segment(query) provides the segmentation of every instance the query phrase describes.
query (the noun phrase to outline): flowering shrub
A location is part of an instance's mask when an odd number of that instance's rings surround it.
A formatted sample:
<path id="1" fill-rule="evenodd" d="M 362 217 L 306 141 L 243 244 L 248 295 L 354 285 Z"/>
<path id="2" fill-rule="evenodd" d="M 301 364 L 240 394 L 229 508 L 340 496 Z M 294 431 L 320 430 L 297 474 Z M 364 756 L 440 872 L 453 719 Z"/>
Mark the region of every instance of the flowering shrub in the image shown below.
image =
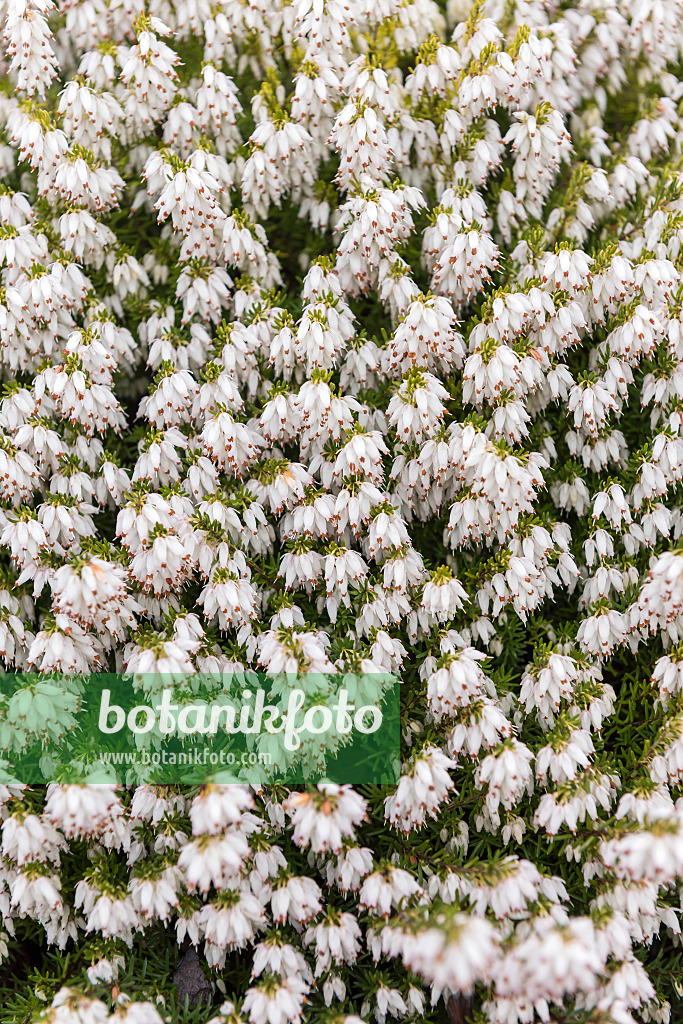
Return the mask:
<path id="1" fill-rule="evenodd" d="M 476 0 L 475 5 L 429 0 L 152 0 L 3 0 L 0 359 L 5 387 L 0 405 L 0 649 L 8 669 L 45 675 L 0 701 L 0 737 L 5 751 L 67 735 L 76 706 L 50 673 L 170 673 L 180 686 L 198 672 L 395 673 L 402 679 L 402 769 L 397 787 L 284 787 L 108 785 L 1 786 L 0 1019 L 5 1024 L 126 1024 L 394 1020 L 631 1022 L 680 1020 L 683 725 L 683 509 L 683 178 L 680 174 L 683 14 L 679 0 Z M 172 973 L 192 945 L 216 996 L 186 1000 Z"/>

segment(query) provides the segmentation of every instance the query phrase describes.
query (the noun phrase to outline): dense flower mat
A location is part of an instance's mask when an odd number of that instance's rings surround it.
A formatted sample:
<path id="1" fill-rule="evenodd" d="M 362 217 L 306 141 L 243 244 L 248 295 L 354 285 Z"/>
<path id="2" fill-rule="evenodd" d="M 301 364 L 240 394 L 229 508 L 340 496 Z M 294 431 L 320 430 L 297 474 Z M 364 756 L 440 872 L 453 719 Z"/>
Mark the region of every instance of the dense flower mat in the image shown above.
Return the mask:
<path id="1" fill-rule="evenodd" d="M 683 727 L 683 524 L 683 345 L 682 8 L 679 0 L 492 0 L 474 3 L 397 0 L 65 0 L 2 0 L 4 53 L 0 86 L 0 359 L 4 388 L 0 408 L 0 649 L 9 670 L 43 672 L 44 682 L 17 687 L 0 700 L 0 742 L 6 751 L 67 735 L 78 706 L 49 673 L 169 673 L 190 693 L 194 673 L 260 672 L 398 674 L 402 680 L 404 762 L 398 787 L 227 787 L 1 786 L 0 1021 L 7 1024 L 231 1022 L 447 1020 L 615 1022 L 680 1020 Z M 172 971 L 193 944 L 216 998 L 185 1006 Z"/>

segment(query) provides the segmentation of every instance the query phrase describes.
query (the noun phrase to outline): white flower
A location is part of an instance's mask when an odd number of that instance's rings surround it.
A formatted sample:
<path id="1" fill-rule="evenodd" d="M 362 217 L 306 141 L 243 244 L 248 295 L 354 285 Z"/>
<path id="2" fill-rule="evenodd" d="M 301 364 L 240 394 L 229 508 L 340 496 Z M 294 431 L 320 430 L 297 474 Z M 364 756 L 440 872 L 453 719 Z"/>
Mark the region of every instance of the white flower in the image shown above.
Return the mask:
<path id="1" fill-rule="evenodd" d="M 249 846 L 245 837 L 237 832 L 227 832 L 226 834 L 211 836 L 204 836 L 183 846 L 178 862 L 179 867 L 183 872 L 189 890 L 197 889 L 205 894 L 212 886 L 219 890 L 230 885 L 231 880 L 238 874 L 249 852 Z"/>
<path id="2" fill-rule="evenodd" d="M 44 814 L 47 820 L 58 827 L 68 837 L 84 837 L 100 834 L 121 815 L 123 810 L 116 786 L 111 784 L 65 785 L 51 784 L 48 788 Z"/>
<path id="3" fill-rule="evenodd" d="M 59 865 L 60 857 L 60 850 L 64 848 L 64 841 L 62 836 L 51 824 L 34 814 L 29 814 L 22 818 L 14 815 L 5 819 L 2 825 L 2 851 L 5 856 L 10 858 L 20 867 L 29 861 L 43 863 L 50 861 Z"/>
<path id="4" fill-rule="evenodd" d="M 469 992 L 478 981 L 486 983 L 489 979 L 496 959 L 497 936 L 495 928 L 486 920 L 463 914 L 455 914 L 448 922 L 446 928 L 431 927 L 410 935 L 403 935 L 401 953 L 405 966 L 426 978 L 438 992 L 448 989 L 454 992 Z"/>
<path id="5" fill-rule="evenodd" d="M 375 871 L 364 880 L 360 893 L 360 907 L 387 919 L 393 909 L 399 909 L 414 896 L 422 893 L 422 888 L 412 875 L 400 868 L 391 868 L 381 871 Z"/>
<path id="6" fill-rule="evenodd" d="M 303 847 L 310 846 L 314 854 L 325 851 L 340 852 L 344 837 L 353 837 L 355 828 L 366 816 L 366 801 L 350 787 L 327 784 L 318 786 L 318 793 L 296 793 L 289 796 L 285 802 L 285 809 L 292 821 L 294 842 Z"/>
<path id="7" fill-rule="evenodd" d="M 314 944 L 316 956 L 315 975 L 319 976 L 329 969 L 332 964 L 354 963 L 360 950 L 360 928 L 354 916 L 346 911 L 339 914 L 332 912 L 327 919 L 314 926 L 308 926 L 304 936 L 304 941 L 307 945 Z"/>
<path id="8" fill-rule="evenodd" d="M 303 955 L 288 943 L 281 943 L 274 939 L 266 939 L 255 947 L 252 971 L 252 977 L 257 977 L 267 971 L 273 974 L 278 974 L 282 977 L 298 977 L 310 984 L 312 977 L 310 969 Z"/>
<path id="9" fill-rule="evenodd" d="M 221 951 L 242 948 L 253 940 L 255 931 L 265 925 L 265 917 L 262 905 L 251 893 L 237 889 L 227 889 L 222 894 L 218 903 L 205 903 L 199 914 L 199 923 L 207 943 Z"/>
<path id="10" fill-rule="evenodd" d="M 306 922 L 317 915 L 321 908 L 321 892 L 318 886 L 312 879 L 304 877 L 290 877 L 283 880 L 282 884 L 275 884 L 271 896 L 271 905 L 273 917 L 276 922 L 282 922 L 288 919 L 294 924 L 299 925 Z"/>
<path id="11" fill-rule="evenodd" d="M 441 400 L 448 398 L 448 392 L 430 372 L 420 369 L 415 369 L 408 372 L 396 394 L 392 398 L 387 409 L 390 424 L 396 428 L 399 438 L 403 441 L 421 441 L 432 434 L 445 413 L 445 408 Z"/>
<path id="12" fill-rule="evenodd" d="M 248 989 L 244 997 L 243 1008 L 251 1024 L 297 1024 L 301 1021 L 304 1001 L 309 990 L 308 984 L 300 978 L 290 977 L 274 983 L 266 982 Z"/>
<path id="13" fill-rule="evenodd" d="M 522 999 L 529 1004 L 543 1006 L 548 996 L 554 1001 L 561 1001 L 565 993 L 592 990 L 597 975 L 601 974 L 605 963 L 605 954 L 600 951 L 594 927 L 589 917 L 575 918 L 560 924 L 556 923 L 551 916 L 534 919 L 530 928 L 521 930 L 520 940 L 501 961 L 494 972 L 496 994 L 504 998 Z"/>
<path id="14" fill-rule="evenodd" d="M 238 824 L 242 821 L 244 811 L 253 807 L 253 798 L 246 787 L 234 786 L 223 786 L 214 784 L 203 787 L 190 806 L 189 812 L 193 835 L 209 834 L 214 835 L 221 833 L 227 826 Z"/>
<path id="15" fill-rule="evenodd" d="M 466 591 L 456 579 L 450 578 L 450 573 L 443 569 L 438 571 L 424 587 L 422 603 L 424 609 L 439 622 L 446 622 L 455 617 L 455 612 L 460 610 L 467 599 Z"/>
<path id="16" fill-rule="evenodd" d="M 55 995 L 47 1012 L 47 1018 L 51 1024 L 68 1024 L 72 1021 L 77 1020 L 86 1024 L 103 1024 L 110 1017 L 107 1008 L 101 1000 L 88 997 L 66 986 L 62 986 Z"/>
<path id="17" fill-rule="evenodd" d="M 456 763 L 435 747 L 425 747 L 415 756 L 406 773 L 402 775 L 395 793 L 385 799 L 385 816 L 391 824 L 406 833 L 423 826 L 428 818 L 433 818 L 438 815 L 440 806 L 453 786 L 453 782 L 448 772 Z"/>
<path id="18" fill-rule="evenodd" d="M 430 709 L 437 715 L 453 715 L 458 707 L 466 707 L 485 692 L 494 693 L 493 685 L 481 669 L 479 662 L 486 659 L 486 655 L 470 647 L 465 647 L 454 652 L 446 651 L 437 664 L 436 670 L 429 675 L 427 692 Z"/>
<path id="19" fill-rule="evenodd" d="M 679 873 L 683 848 L 681 837 L 681 811 L 672 811 L 665 806 L 654 809 L 644 822 L 644 828 L 603 842 L 600 848 L 600 855 L 607 868 L 614 872 L 618 878 L 639 881 L 644 880 L 665 884 Z"/>
<path id="20" fill-rule="evenodd" d="M 513 739 L 505 741 L 482 761 L 476 770 L 475 779 L 478 786 L 482 788 L 486 787 L 486 806 L 491 816 L 497 815 L 500 803 L 507 811 L 518 802 L 524 794 L 533 790 L 533 777 L 530 765 L 533 755 L 523 743 Z"/>
<path id="21" fill-rule="evenodd" d="M 545 784 L 548 774 L 553 782 L 561 784 L 574 779 L 579 768 L 583 769 L 589 766 L 590 756 L 595 750 L 589 733 L 582 729 L 575 729 L 565 736 L 559 730 L 551 735 L 551 741 L 549 745 L 541 748 L 536 754 L 535 770 L 537 779 Z"/>

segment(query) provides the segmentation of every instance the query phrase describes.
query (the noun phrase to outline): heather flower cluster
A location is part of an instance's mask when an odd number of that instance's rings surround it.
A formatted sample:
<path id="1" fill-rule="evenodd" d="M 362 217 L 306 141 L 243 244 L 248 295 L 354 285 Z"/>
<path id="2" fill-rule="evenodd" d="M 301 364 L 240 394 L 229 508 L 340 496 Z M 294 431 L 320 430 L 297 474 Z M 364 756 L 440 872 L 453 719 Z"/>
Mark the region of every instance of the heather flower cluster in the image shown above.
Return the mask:
<path id="1" fill-rule="evenodd" d="M 0 777 L 0 1003 L 6 1024 L 157 1024 L 192 1020 L 223 1024 L 442 1022 L 625 1024 L 681 1020 L 683 857 L 683 239 L 683 6 L 672 0 L 214 0 L 0 0 L 0 370 L 0 654 L 8 671 L 41 674 L 0 701 L 2 750 L 67 739 L 80 702 L 53 674 L 124 673 L 141 692 L 153 672 L 191 694 L 195 674 L 213 674 L 228 701 L 230 674 L 254 670 L 295 679 L 399 675 L 402 694 L 402 771 L 397 786 L 260 787 L 248 778 L 192 789 L 151 784 L 25 787 Z M 172 971 L 194 947 L 209 996 L 185 999 Z"/>

